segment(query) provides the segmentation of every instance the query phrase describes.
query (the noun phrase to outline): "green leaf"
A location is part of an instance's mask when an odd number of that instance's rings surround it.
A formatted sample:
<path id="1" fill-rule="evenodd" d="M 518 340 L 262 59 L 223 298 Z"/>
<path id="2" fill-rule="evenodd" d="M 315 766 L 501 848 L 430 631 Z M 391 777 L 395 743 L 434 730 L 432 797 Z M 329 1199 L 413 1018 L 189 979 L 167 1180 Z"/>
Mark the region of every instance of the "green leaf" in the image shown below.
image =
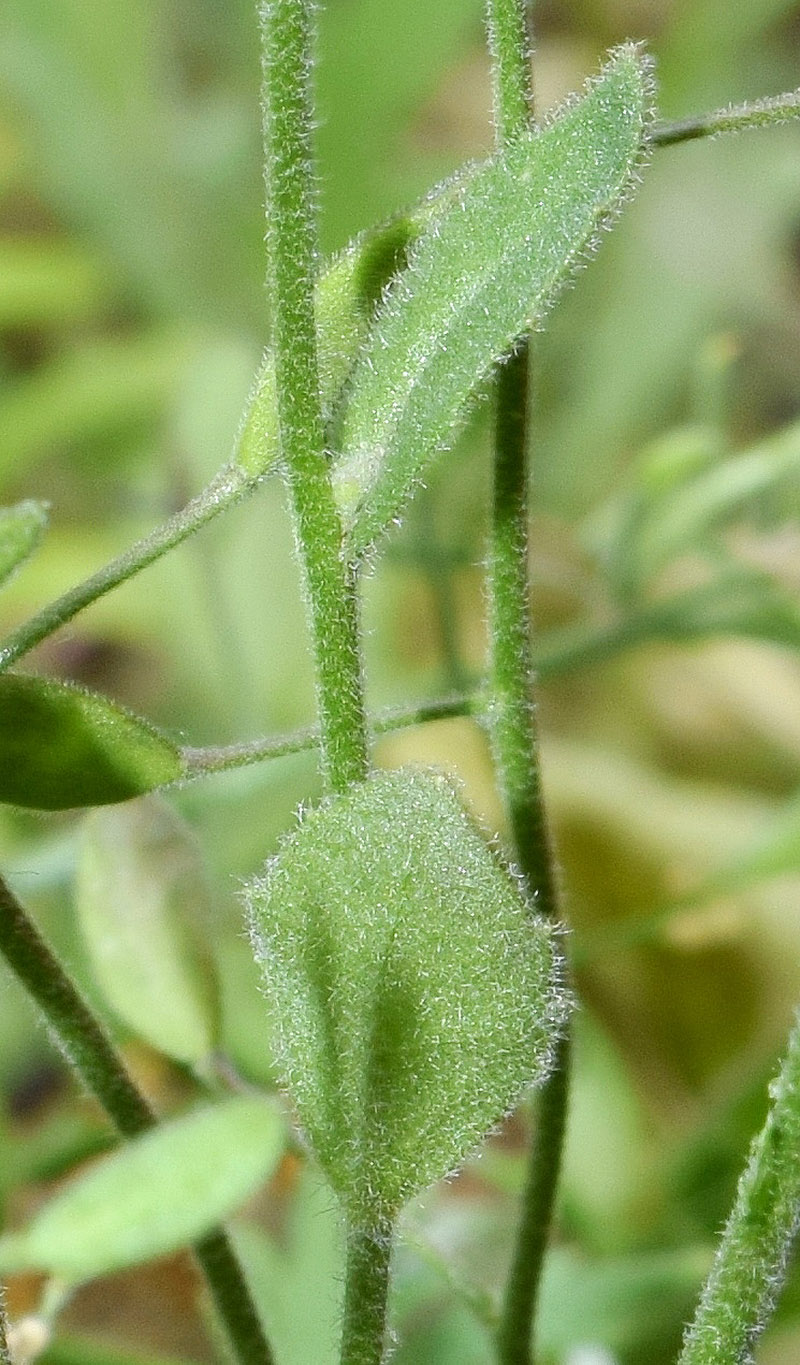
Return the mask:
<path id="1" fill-rule="evenodd" d="M 38 547 L 48 522 L 47 505 L 41 501 L 27 500 L 10 507 L 0 509 L 0 584 L 6 582 L 21 564 Z"/>
<path id="2" fill-rule="evenodd" d="M 284 1125 L 276 1105 L 263 1097 L 238 1096 L 158 1127 L 99 1161 L 40 1210 L 26 1229 L 0 1238 L 0 1266 L 5 1274 L 27 1269 L 47 1272 L 73 1285 L 168 1254 L 200 1238 L 252 1194 L 273 1172 L 284 1148 Z"/>
<path id="3" fill-rule="evenodd" d="M 148 723 L 105 698 L 68 683 L 25 675 L 5 673 L 0 678 L 0 801 L 27 807 L 52 810 L 124 801 L 180 777 L 184 767 L 178 747 Z"/>
<path id="4" fill-rule="evenodd" d="M 491 1127 L 547 1069 L 565 1004 L 554 982 L 555 951 L 551 931 L 531 911 L 516 885 L 472 826 L 447 778 L 430 772 L 409 770 L 379 774 L 308 814 L 264 872 L 246 888 L 254 943 L 274 1017 L 280 1061 L 309 1140 L 354 1226 L 371 1229 L 392 1218 L 409 1197 L 453 1169 Z"/>
<path id="5" fill-rule="evenodd" d="M 166 803 L 152 796 L 91 813 L 84 826 L 76 880 L 76 906 L 96 980 L 109 1004 L 129 1028 L 163 1052 L 183 1062 L 198 1064 L 208 1057 L 217 1042 L 218 1005 L 213 964 L 208 945 L 210 918 L 209 898 L 200 849 L 188 825 Z"/>
<path id="6" fill-rule="evenodd" d="M 620 47 L 581 101 L 567 107 L 549 126 L 525 136 L 463 180 L 454 202 L 414 247 L 408 267 L 381 309 L 356 365 L 336 447 L 343 453 L 333 473 L 353 556 L 359 557 L 401 510 L 434 454 L 452 441 L 474 392 L 519 336 L 540 323 L 564 283 L 597 242 L 599 228 L 611 222 L 631 188 L 642 154 L 650 100 L 649 66 L 635 46 Z"/>

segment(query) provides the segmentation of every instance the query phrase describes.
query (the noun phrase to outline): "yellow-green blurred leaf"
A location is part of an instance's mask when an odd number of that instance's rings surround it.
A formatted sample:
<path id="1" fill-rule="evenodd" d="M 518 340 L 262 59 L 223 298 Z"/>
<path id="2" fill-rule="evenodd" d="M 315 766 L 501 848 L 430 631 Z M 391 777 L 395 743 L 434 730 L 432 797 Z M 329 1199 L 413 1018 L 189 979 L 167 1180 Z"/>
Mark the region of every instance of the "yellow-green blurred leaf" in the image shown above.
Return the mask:
<path id="1" fill-rule="evenodd" d="M 76 908 L 96 980 L 112 1009 L 129 1028 L 166 1054 L 186 1063 L 201 1063 L 213 1049 L 217 1040 L 218 1006 L 215 975 L 208 940 L 210 926 L 208 891 L 200 849 L 189 826 L 163 801 L 151 796 L 140 800 L 98 810 L 89 815 L 84 826 L 76 878 Z"/>
<path id="2" fill-rule="evenodd" d="M 7 508 L 0 508 L 0 585 L 10 578 L 17 568 L 35 549 L 43 536 L 48 520 L 46 503 L 27 500 Z"/>
<path id="3" fill-rule="evenodd" d="M 24 1269 L 41 1270 L 74 1285 L 172 1252 L 198 1239 L 234 1210 L 272 1174 L 284 1148 L 285 1125 L 274 1103 L 262 1097 L 238 1096 L 172 1121 L 134 1140 L 90 1168 L 40 1210 L 26 1229 L 0 1238 L 0 1265 L 4 1273 Z"/>

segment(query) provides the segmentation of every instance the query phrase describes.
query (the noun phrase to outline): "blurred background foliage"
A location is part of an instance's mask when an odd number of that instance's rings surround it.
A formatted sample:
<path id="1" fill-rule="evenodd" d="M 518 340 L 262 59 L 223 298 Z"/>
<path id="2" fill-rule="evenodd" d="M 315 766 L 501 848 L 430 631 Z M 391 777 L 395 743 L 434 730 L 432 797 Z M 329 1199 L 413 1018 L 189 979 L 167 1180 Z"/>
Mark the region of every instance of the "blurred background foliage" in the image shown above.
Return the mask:
<path id="1" fill-rule="evenodd" d="M 544 780 L 556 833 L 580 995 L 575 1086 L 557 1237 L 542 1304 L 546 1361 L 580 1365 L 657 1365 L 673 1356 L 755 1125 L 800 986 L 800 131 L 791 127 L 658 152 L 635 201 L 537 342 L 531 598 L 540 655 Z M 0 624 L 6 630 L 183 504 L 225 461 L 269 326 L 265 301 L 256 25 L 251 0 L 4 0 L 0 20 L 0 470 L 3 504 L 35 496 L 51 503 L 51 524 L 42 547 L 2 594 Z M 188 744 L 220 743 L 289 729 L 313 718 L 312 683 L 291 536 L 281 489 L 275 482 L 42 645 L 29 666 L 110 693 Z M 481 0 L 328 0 L 321 10 L 319 154 L 323 245 L 328 252 L 492 144 Z M 371 705 L 398 704 L 472 686 L 485 660 L 482 572 L 488 486 L 487 418 L 479 411 L 459 447 L 429 482 L 365 583 L 366 666 Z M 661 115 L 674 118 L 796 86 L 800 54 L 800 5 L 788 0 L 584 0 L 568 5 L 543 0 L 536 10 L 536 80 L 540 110 L 577 88 L 610 44 L 641 37 L 656 55 Z M 484 1362 L 521 1177 L 526 1115 L 508 1124 L 463 1176 L 410 1213 L 395 1288 L 403 1365 Z M 236 886 L 273 848 L 298 802 L 318 790 L 313 757 L 301 755 L 210 779 L 169 796 L 202 850 L 204 934 L 214 950 L 180 959 L 218 992 L 224 1053 L 248 1080 L 273 1083 L 266 1023 L 242 929 Z M 247 1211 L 237 1232 L 284 1365 L 331 1361 L 341 1256 L 329 1198 L 316 1177 L 288 1157 L 274 1186 Z M 107 1144 L 106 1126 L 75 1088 L 14 982 L 0 992 L 1 1174 L 6 1219 L 19 1220 L 75 1162 Z M 82 818 L 2 810 L 0 848 L 13 883 L 124 1044 L 130 1063 L 164 1108 L 181 1104 L 194 1086 L 186 1058 L 167 1060 L 97 969 L 96 917 L 75 914 L 75 868 Z M 84 1288 L 45 1361 L 115 1365 L 210 1359 L 181 1259 Z M 483 732 L 467 719 L 439 722 L 381 739 L 379 762 L 432 761 L 459 773 L 477 813 L 502 835 L 502 818 Z M 789 1290 L 759 1360 L 784 1365 L 800 1358 L 800 1286 Z M 138 876 L 164 880 L 164 842 L 141 847 Z M 37 1282 L 12 1285 L 13 1312 L 36 1302 Z"/>

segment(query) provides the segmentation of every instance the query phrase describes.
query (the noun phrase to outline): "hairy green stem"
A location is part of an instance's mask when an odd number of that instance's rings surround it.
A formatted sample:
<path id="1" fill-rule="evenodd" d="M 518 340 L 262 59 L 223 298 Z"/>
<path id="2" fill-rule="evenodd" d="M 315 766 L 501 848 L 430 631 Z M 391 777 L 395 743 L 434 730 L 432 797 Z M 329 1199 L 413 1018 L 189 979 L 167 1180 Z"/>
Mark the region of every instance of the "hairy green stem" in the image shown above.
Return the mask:
<path id="1" fill-rule="evenodd" d="M 678 1365 L 745 1365 L 753 1360 L 753 1349 L 775 1307 L 777 1297 L 785 1278 L 793 1245 L 800 1224 L 800 1017 L 790 1033 L 788 1051 L 777 1080 L 770 1086 L 772 1103 L 765 1125 L 752 1144 L 748 1162 L 739 1184 L 735 1202 L 701 1296 L 694 1323 L 688 1329 Z"/>
<path id="2" fill-rule="evenodd" d="M 501 148 L 510 140 L 524 133 L 531 123 L 533 106 L 533 88 L 525 0 L 487 0 L 486 22 L 492 72 L 493 111 L 497 146 Z"/>
<path id="3" fill-rule="evenodd" d="M 665 146 L 731 132 L 737 132 L 779 123 L 800 116 L 800 90 L 778 96 L 715 111 L 680 121 L 657 124 L 648 137 L 653 146 Z"/>
<path id="4" fill-rule="evenodd" d="M 525 339 L 500 370 L 496 390 L 495 464 L 489 575 L 491 651 L 491 696 L 490 729 L 496 765 L 508 815 L 513 851 L 531 901 L 552 923 L 558 919 L 558 898 L 541 784 L 538 737 L 533 695 L 533 662 L 529 606 L 527 468 L 530 350 Z M 554 1068 L 539 1094 L 536 1131 L 497 1341 L 501 1365 L 529 1365 L 533 1359 L 531 1341 L 542 1269 L 556 1192 L 566 1118 L 569 1042 L 566 1036 L 559 1041 Z M 532 93 L 524 0 L 487 0 L 487 24 L 492 61 L 496 139 L 500 147 L 529 129 L 532 117 Z"/>
<path id="5" fill-rule="evenodd" d="M 498 380 L 494 499 L 490 575 L 492 662 L 490 732 L 511 830 L 512 846 L 528 892 L 538 911 L 554 922 L 558 920 L 558 897 L 541 785 L 538 730 L 531 688 L 533 671 L 528 590 L 527 483 L 525 461 L 528 366 L 528 349 L 523 346 L 502 369 Z M 502 1365 L 529 1365 L 533 1358 L 531 1342 L 540 1282 L 557 1185 L 566 1118 L 569 1042 L 566 1036 L 559 1041 L 554 1068 L 537 1097 L 535 1134 L 498 1338 L 498 1354 Z"/>
<path id="6" fill-rule="evenodd" d="M 515 853 L 540 913 L 557 920 L 557 897 L 542 796 L 536 716 L 532 695 L 533 659 L 531 646 L 528 571 L 528 521 L 525 449 L 527 422 L 528 347 L 523 344 L 503 367 L 498 377 L 494 493 L 490 566 L 490 594 L 492 661 L 490 725 L 501 785 L 504 792 Z"/>
<path id="7" fill-rule="evenodd" d="M 345 1281 L 345 1294 L 340 1365 L 382 1365 L 386 1343 L 386 1310 L 392 1242 L 392 1226 L 388 1224 L 375 1230 L 354 1228 L 348 1230 Z"/>
<path id="8" fill-rule="evenodd" d="M 265 0 L 262 10 L 263 98 L 269 282 L 274 314 L 275 365 L 281 449 L 287 468 L 314 643 L 323 773 L 328 788 L 341 791 L 367 774 L 367 743 L 358 630 L 356 574 L 343 560 L 341 523 L 333 496 L 320 395 L 313 285 L 318 268 L 312 142 L 311 56 L 312 29 L 310 0 Z"/>
<path id="9" fill-rule="evenodd" d="M 318 727 L 309 727 L 284 736 L 273 737 L 227 746 L 182 749 L 181 754 L 185 770 L 183 780 L 242 767 L 265 760 L 310 751 L 320 745 L 320 733 Z M 477 690 L 470 693 L 458 694 L 400 709 L 394 709 L 371 719 L 368 726 L 374 736 L 436 720 L 464 716 L 480 716 L 485 708 L 484 693 Z"/>
<path id="10" fill-rule="evenodd" d="M 570 1037 L 567 1033 L 557 1041 L 553 1069 L 537 1098 L 536 1122 L 512 1263 L 506 1288 L 497 1341 L 499 1359 L 502 1365 L 530 1365 L 533 1355 L 531 1340 L 561 1163 L 567 1115 L 570 1053 Z"/>
<path id="11" fill-rule="evenodd" d="M 123 1138 L 133 1138 L 157 1125 L 155 1112 L 133 1082 L 103 1027 L 2 878 L 0 880 L 0 952 L 40 1009 L 58 1046 L 90 1092 L 95 1096 Z M 236 1256 L 223 1229 L 215 1229 L 194 1246 L 195 1256 L 206 1277 L 209 1289 L 235 1351 L 238 1365 L 272 1365 L 273 1360 Z"/>
<path id="12" fill-rule="evenodd" d="M 238 501 L 258 482 L 232 464 L 222 470 L 202 492 L 168 520 L 88 578 L 42 608 L 8 636 L 0 645 L 0 670 L 4 670 L 68 622 L 83 609 L 154 562 L 224 510 Z"/>

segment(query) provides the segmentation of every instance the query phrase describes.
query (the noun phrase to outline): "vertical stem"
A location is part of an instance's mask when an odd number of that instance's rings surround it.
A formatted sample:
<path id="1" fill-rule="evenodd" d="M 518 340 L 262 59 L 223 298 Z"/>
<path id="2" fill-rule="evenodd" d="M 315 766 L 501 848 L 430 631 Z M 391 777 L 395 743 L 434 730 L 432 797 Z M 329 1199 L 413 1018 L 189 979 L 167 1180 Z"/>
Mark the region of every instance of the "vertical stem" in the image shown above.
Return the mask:
<path id="1" fill-rule="evenodd" d="M 315 651 L 323 772 L 327 787 L 340 791 L 367 775 L 367 745 L 360 656 L 355 572 L 346 565 L 343 554 L 341 526 L 333 495 L 320 400 L 313 290 L 318 261 L 315 211 L 311 84 L 312 30 L 310 0 L 265 0 L 262 6 L 263 97 L 269 281 L 274 314 L 274 342 L 281 448 L 288 472 Z"/>
<path id="2" fill-rule="evenodd" d="M 496 763 L 508 815 L 514 852 L 532 902 L 554 923 L 558 918 L 558 897 L 541 785 L 537 725 L 532 691 L 533 667 L 529 606 L 527 468 L 530 349 L 525 339 L 501 369 L 497 385 L 495 468 L 489 579 L 492 663 L 492 737 Z M 566 1036 L 559 1041 L 554 1069 L 538 1096 L 536 1131 L 497 1343 L 501 1365 L 532 1365 L 531 1339 L 542 1269 L 558 1180 L 567 1108 L 569 1041 Z M 487 0 L 487 29 L 492 60 L 495 125 L 499 147 L 528 128 L 532 113 L 532 87 L 524 0 Z"/>
<path id="3" fill-rule="evenodd" d="M 380 1365 L 384 1358 L 386 1331 L 386 1312 L 393 1227 L 387 1222 L 383 1227 L 372 1229 L 351 1228 L 348 1232 L 344 1307 L 340 1365 Z"/>
<path id="4" fill-rule="evenodd" d="M 40 1009 L 56 1042 L 77 1074 L 105 1110 L 122 1137 L 132 1138 L 154 1127 L 158 1121 L 149 1104 L 133 1082 L 103 1027 L 4 881 L 0 877 L 0 952 Z M 224 1229 L 214 1229 L 194 1249 L 212 1297 L 235 1351 L 238 1365 L 273 1365 L 273 1359 L 240 1267 Z"/>
<path id="5" fill-rule="evenodd" d="M 525 0 L 487 0 L 486 18 L 488 42 L 492 66 L 492 87 L 496 142 L 500 147 L 525 130 L 531 122 L 533 103 L 533 90 Z"/>
<path id="6" fill-rule="evenodd" d="M 539 1095 L 536 1110 L 536 1127 L 531 1149 L 513 1258 L 506 1289 L 497 1342 L 500 1365 L 530 1365 L 534 1358 L 532 1340 L 543 1267 L 558 1181 L 566 1122 L 569 1078 L 570 1038 L 566 1035 L 558 1040 L 553 1069 Z"/>

